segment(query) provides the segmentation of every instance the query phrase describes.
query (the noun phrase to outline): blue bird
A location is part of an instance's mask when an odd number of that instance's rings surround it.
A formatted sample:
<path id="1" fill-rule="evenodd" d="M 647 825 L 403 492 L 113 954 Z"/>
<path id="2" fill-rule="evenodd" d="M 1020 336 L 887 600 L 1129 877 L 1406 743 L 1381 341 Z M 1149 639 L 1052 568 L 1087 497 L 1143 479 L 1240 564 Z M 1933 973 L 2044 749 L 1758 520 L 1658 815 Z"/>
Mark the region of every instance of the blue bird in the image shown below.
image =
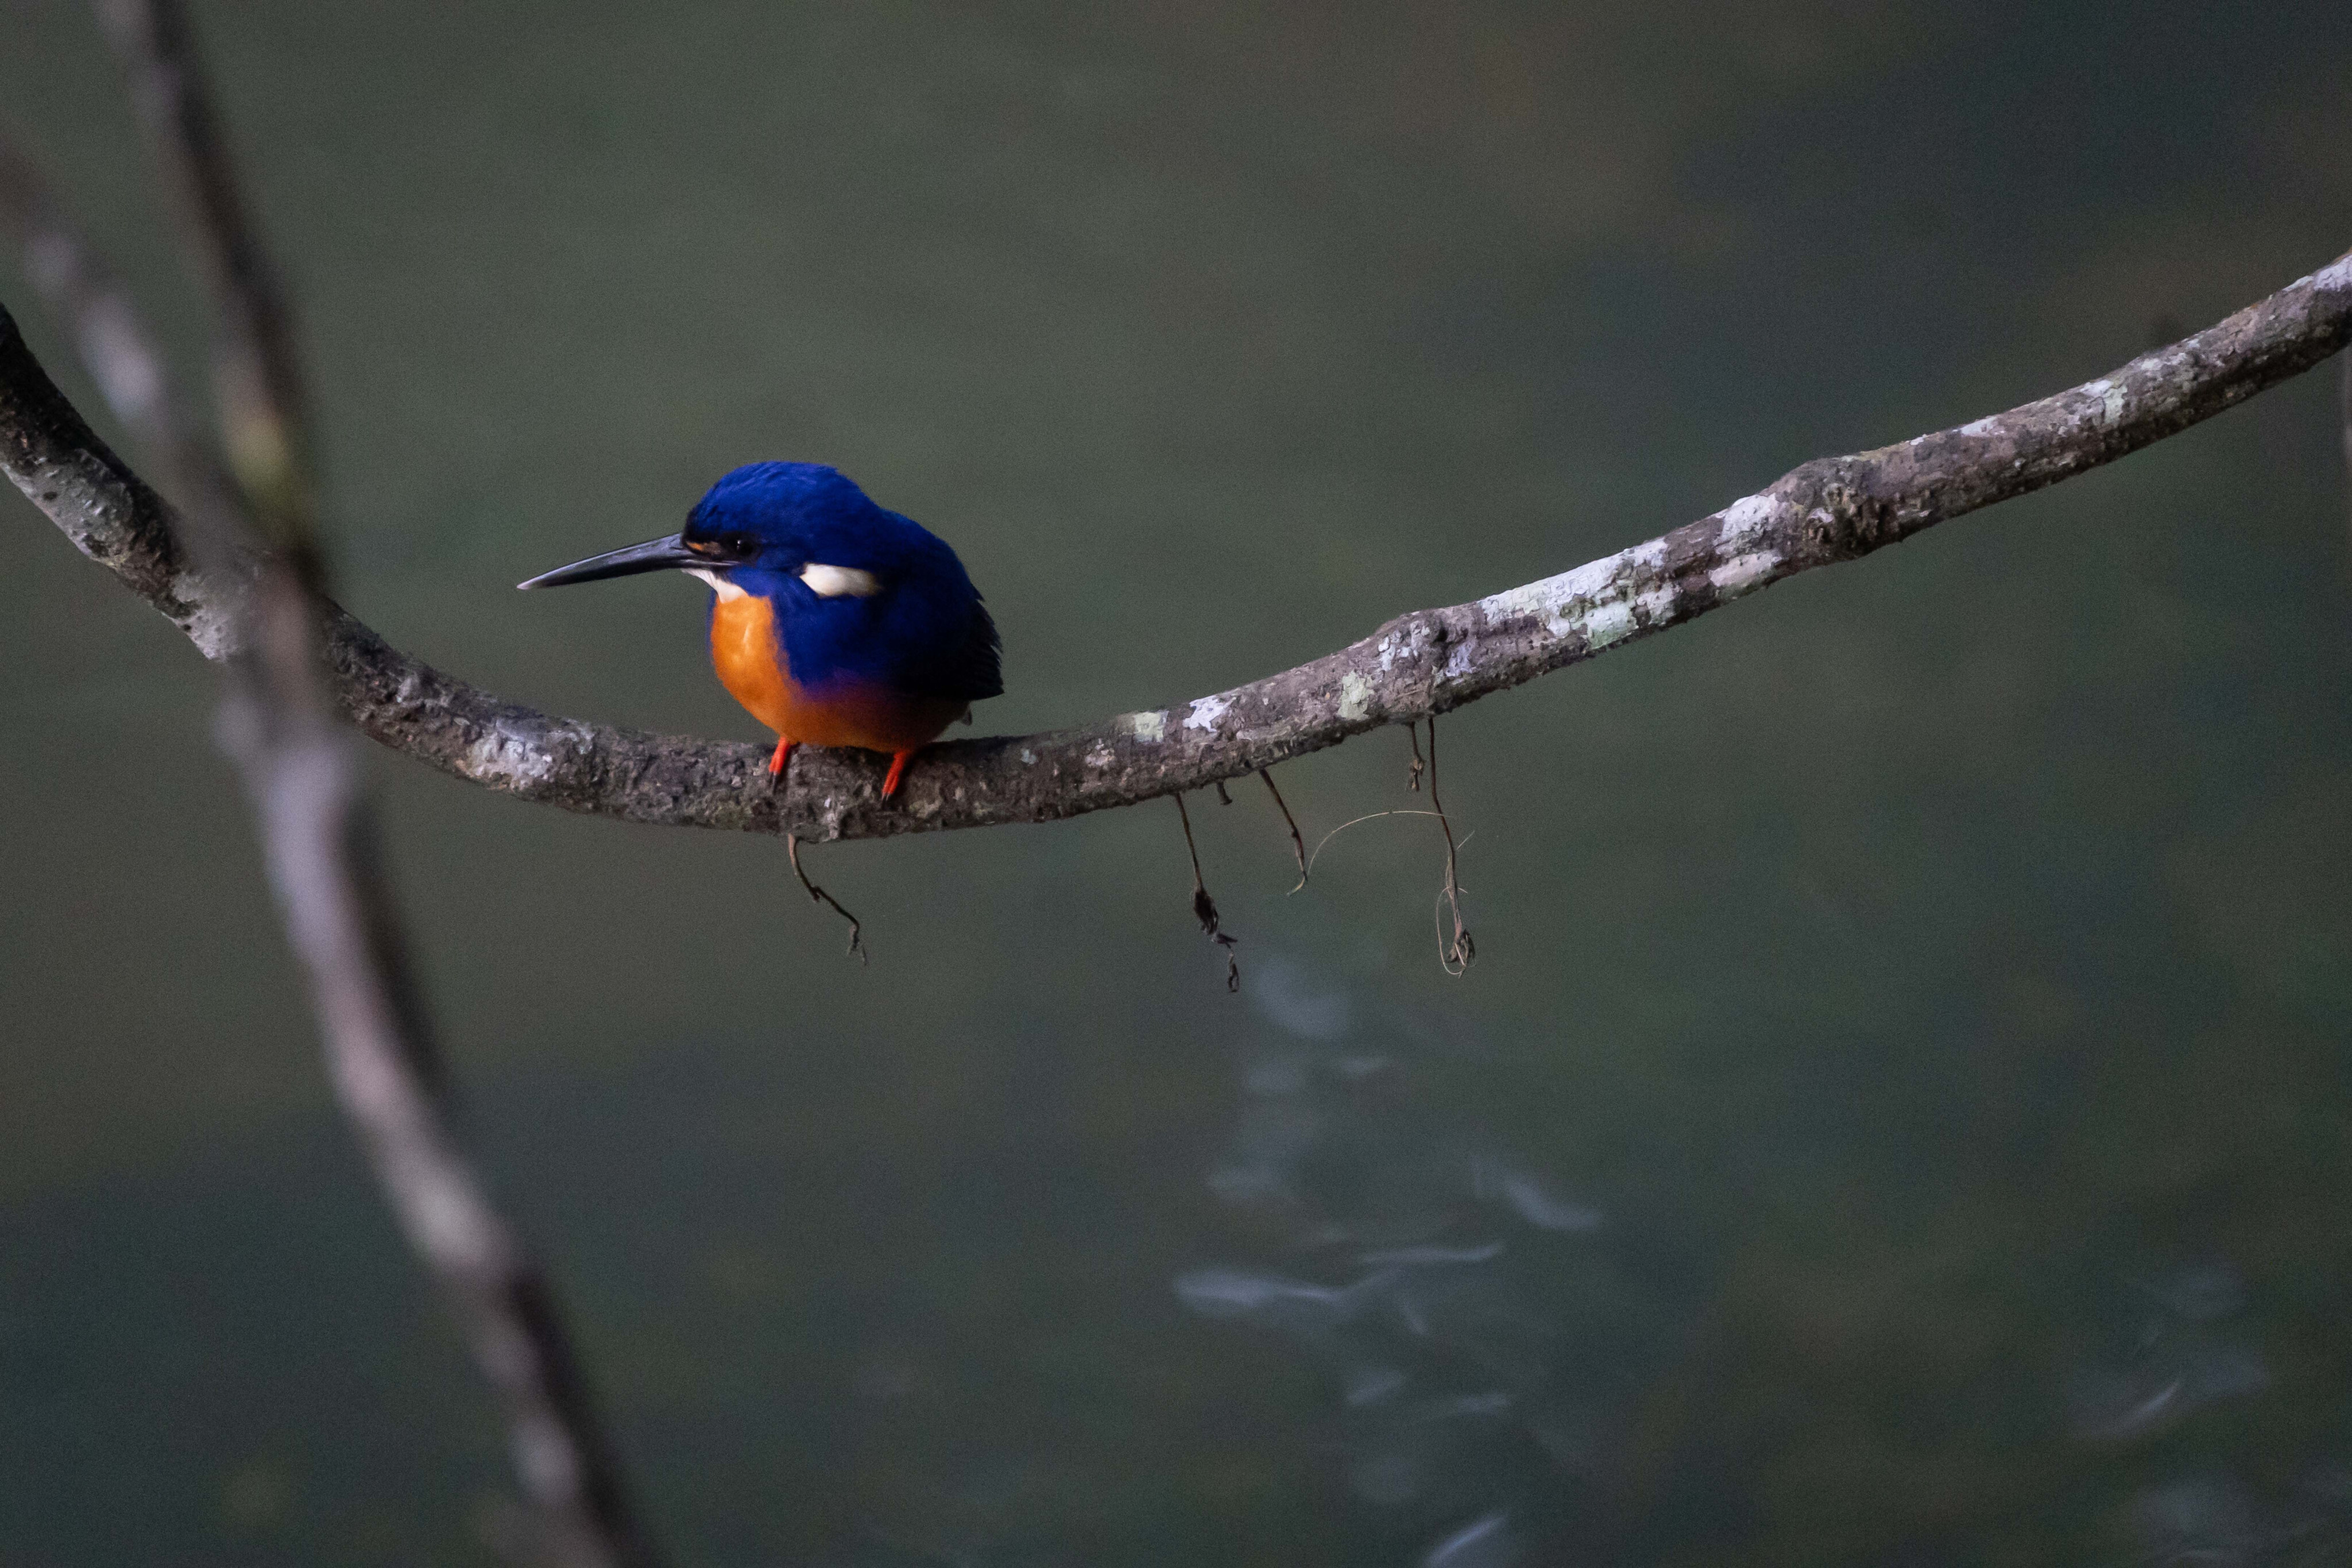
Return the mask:
<path id="1" fill-rule="evenodd" d="M 882 797 L 895 795 L 911 758 L 978 701 L 1002 693 L 998 633 L 964 568 L 947 543 L 907 517 L 881 507 L 835 468 L 813 464 L 769 462 L 737 468 L 710 487 L 677 534 L 592 557 L 520 582 L 525 591 L 673 568 L 702 580 L 713 590 L 708 631 L 714 670 L 730 695 L 779 737 L 768 770 L 781 776 L 796 744 L 861 747 L 891 756 Z"/>

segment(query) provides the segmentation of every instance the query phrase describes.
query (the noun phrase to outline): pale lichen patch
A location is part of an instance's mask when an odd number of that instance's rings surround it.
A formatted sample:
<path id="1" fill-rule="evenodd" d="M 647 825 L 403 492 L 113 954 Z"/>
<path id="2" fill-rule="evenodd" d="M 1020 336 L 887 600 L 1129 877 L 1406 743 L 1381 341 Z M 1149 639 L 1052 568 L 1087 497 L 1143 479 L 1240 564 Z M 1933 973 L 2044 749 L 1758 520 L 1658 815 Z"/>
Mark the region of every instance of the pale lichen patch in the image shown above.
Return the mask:
<path id="1" fill-rule="evenodd" d="M 1517 620 L 1534 618 L 1554 637 L 1564 637 L 1576 628 L 1581 605 L 1610 592 L 1617 578 L 1632 565 L 1635 551 L 1625 551 L 1559 574 L 1486 597 L 1477 606 L 1489 627 Z"/>
<path id="2" fill-rule="evenodd" d="M 1219 721 L 1231 706 L 1233 699 L 1228 695 L 1215 695 L 1195 700 L 1191 705 L 1183 727 L 1189 730 L 1200 730 L 1213 734 Z"/>
<path id="3" fill-rule="evenodd" d="M 1782 515 L 1786 503 L 1769 495 L 1757 494 L 1741 498 L 1722 510 L 1718 538 L 1720 548 L 1735 549 L 1772 527 Z"/>
<path id="4" fill-rule="evenodd" d="M 1679 593 L 1673 581 L 1665 581 L 1635 594 L 1609 600 L 1592 605 L 1583 617 L 1583 629 L 1588 648 L 1596 651 L 1620 642 L 1642 629 L 1651 628 L 1672 617 Z"/>
<path id="5" fill-rule="evenodd" d="M 2100 399 L 2100 411 L 2095 422 L 2110 427 L 2118 422 L 2126 405 L 2127 393 L 2122 385 L 2106 378 L 2100 378 L 2085 384 L 2082 389 L 2084 393 Z"/>
<path id="6" fill-rule="evenodd" d="M 1362 675 L 1351 671 L 1343 674 L 1339 716 L 1343 722 L 1358 722 L 1369 715 L 1370 684 Z"/>
<path id="7" fill-rule="evenodd" d="M 1588 646 L 1595 652 L 1622 640 L 1636 630 L 1632 607 L 1623 601 L 1615 601 L 1594 606 L 1584 618 L 1584 627 Z"/>
<path id="8" fill-rule="evenodd" d="M 1548 624 L 1559 614 L 1560 596 L 1558 587 L 1559 579 L 1551 578 L 1497 592 L 1479 601 L 1478 607 L 1489 625 L 1526 618 L 1534 618 Z"/>
<path id="9" fill-rule="evenodd" d="M 1119 722 L 1136 739 L 1156 743 L 1164 741 L 1168 714 L 1166 710 L 1153 710 L 1126 715 Z"/>
<path id="10" fill-rule="evenodd" d="M 1778 551 L 1764 550 L 1747 552 L 1726 560 L 1708 572 L 1708 581 L 1720 598 L 1730 598 L 1748 591 L 1766 580 L 1782 560 Z"/>
<path id="11" fill-rule="evenodd" d="M 494 787 L 522 790 L 549 779 L 556 771 L 555 759 L 528 737 L 502 729 L 490 729 L 467 747 L 466 754 L 467 776 Z"/>

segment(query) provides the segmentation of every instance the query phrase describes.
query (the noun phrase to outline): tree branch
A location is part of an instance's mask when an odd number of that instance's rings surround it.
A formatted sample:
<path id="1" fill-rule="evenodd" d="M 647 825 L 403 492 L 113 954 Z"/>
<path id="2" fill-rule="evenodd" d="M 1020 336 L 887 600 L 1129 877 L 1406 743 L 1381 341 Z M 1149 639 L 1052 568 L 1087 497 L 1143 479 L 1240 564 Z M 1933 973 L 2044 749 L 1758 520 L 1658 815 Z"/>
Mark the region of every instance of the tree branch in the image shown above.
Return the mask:
<path id="1" fill-rule="evenodd" d="M 330 605 L 325 637 L 334 698 L 362 731 L 395 751 L 488 788 L 564 809 L 646 823 L 794 833 L 810 841 L 1059 819 L 1202 787 L 1324 748 L 1379 726 L 1420 720 L 1683 622 L 1798 572 L 1856 559 L 1943 521 L 2096 467 L 2196 423 L 2320 362 L 2352 340 L 2352 256 L 2344 256 L 2214 326 L 2085 383 L 2000 414 L 1873 451 L 1814 461 L 1710 516 L 1580 568 L 1468 603 L 1402 615 L 1351 646 L 1244 686 L 1073 730 L 935 744 L 890 803 L 879 800 L 880 763 L 857 752 L 804 747 L 782 794 L 763 769 L 768 748 L 612 728 L 505 702 L 398 652 L 348 613 Z M 89 433 L 0 312 L 0 466 L 72 538 L 211 652 L 212 585 L 179 573 L 156 546 L 169 532 L 161 501 Z"/>

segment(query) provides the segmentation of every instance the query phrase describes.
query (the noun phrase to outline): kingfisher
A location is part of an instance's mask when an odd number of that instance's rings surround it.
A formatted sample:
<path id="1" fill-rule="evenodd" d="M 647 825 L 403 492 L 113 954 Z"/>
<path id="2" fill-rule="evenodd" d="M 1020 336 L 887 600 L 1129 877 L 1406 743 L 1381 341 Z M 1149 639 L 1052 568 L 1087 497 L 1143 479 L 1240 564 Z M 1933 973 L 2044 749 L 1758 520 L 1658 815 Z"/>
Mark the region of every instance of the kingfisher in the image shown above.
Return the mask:
<path id="1" fill-rule="evenodd" d="M 875 504 L 856 484 L 829 465 L 768 461 L 736 468 L 710 487 L 676 534 L 588 558 L 519 583 L 526 591 L 675 568 L 709 586 L 709 638 L 715 674 L 731 696 L 779 737 L 767 770 L 781 778 L 797 744 L 859 747 L 890 756 L 882 798 L 896 795 L 912 757 L 959 718 L 969 721 L 971 703 L 1002 694 L 999 636 L 978 591 L 951 547 L 914 521 Z"/>

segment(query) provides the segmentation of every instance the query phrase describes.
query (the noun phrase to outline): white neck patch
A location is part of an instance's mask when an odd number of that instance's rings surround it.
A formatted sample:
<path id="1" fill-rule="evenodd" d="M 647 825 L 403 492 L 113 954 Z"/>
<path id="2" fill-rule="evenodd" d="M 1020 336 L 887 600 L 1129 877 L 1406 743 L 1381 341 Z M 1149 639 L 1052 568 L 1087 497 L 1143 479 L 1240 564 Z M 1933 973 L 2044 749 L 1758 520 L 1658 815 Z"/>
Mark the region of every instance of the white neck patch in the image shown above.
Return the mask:
<path id="1" fill-rule="evenodd" d="M 726 602 L 746 597 L 746 591 L 722 579 L 712 570 L 699 567 L 680 569 L 688 575 L 703 580 L 716 591 L 719 601 Z"/>
<path id="2" fill-rule="evenodd" d="M 867 597 L 878 592 L 882 585 L 877 576 L 865 570 L 812 562 L 800 574 L 800 580 L 820 597 Z"/>

